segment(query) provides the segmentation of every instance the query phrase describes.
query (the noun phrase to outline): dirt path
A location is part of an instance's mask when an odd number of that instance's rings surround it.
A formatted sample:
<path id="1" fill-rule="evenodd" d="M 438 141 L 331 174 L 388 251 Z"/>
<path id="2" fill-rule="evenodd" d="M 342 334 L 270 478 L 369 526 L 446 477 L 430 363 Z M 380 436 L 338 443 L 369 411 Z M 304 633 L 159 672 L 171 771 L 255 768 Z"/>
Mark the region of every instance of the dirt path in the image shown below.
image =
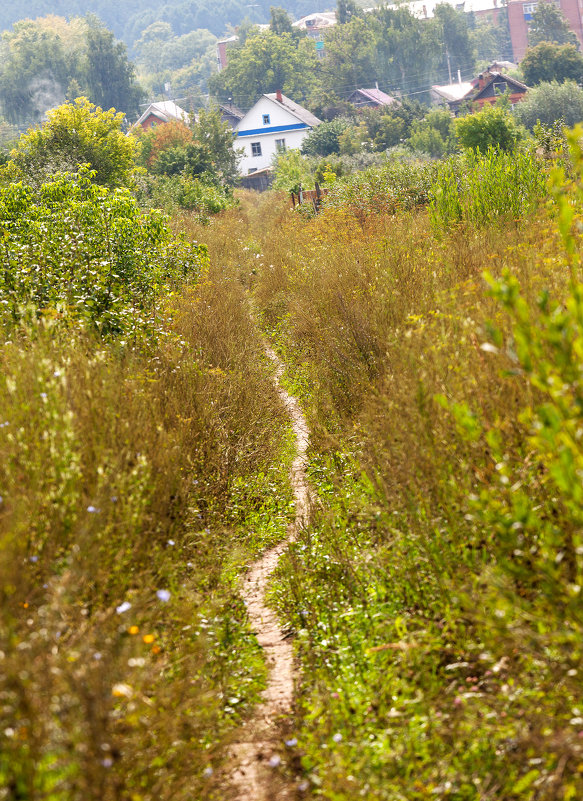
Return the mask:
<path id="1" fill-rule="evenodd" d="M 231 747 L 235 768 L 229 777 L 234 797 L 237 801 L 285 801 L 296 797 L 296 788 L 286 781 L 278 770 L 282 740 L 285 730 L 285 719 L 291 710 L 293 698 L 293 658 L 292 643 L 281 630 L 276 614 L 265 605 L 264 598 L 270 575 L 275 568 L 279 559 L 302 526 L 308 522 L 309 498 L 305 472 L 308 441 L 308 429 L 296 399 L 289 395 L 279 384 L 284 369 L 274 351 L 267 347 L 267 354 L 277 365 L 275 380 L 278 391 L 289 413 L 296 438 L 296 455 L 290 470 L 296 510 L 295 521 L 290 527 L 287 539 L 268 551 L 253 565 L 246 576 L 242 594 L 247 606 L 251 625 L 264 652 L 269 671 L 267 686 L 253 716 L 244 727 L 240 740 Z"/>

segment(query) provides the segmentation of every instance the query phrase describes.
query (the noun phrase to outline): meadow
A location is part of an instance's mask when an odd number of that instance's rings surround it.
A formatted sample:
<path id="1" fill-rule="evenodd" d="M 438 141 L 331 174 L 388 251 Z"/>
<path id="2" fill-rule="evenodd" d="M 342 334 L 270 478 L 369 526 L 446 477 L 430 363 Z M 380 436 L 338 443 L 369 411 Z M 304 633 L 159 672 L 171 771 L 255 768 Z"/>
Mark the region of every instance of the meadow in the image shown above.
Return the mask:
<path id="1" fill-rule="evenodd" d="M 187 211 L 171 220 L 140 206 L 130 190 L 97 187 L 85 170 L 33 186 L 0 185 L 0 549 L 0 800 L 228 799 L 221 773 L 230 745 L 264 687 L 266 665 L 249 627 L 238 584 L 252 558 L 284 536 L 293 513 L 287 472 L 294 446 L 263 344 L 267 337 L 285 363 L 285 384 L 300 400 L 310 426 L 311 520 L 277 567 L 269 596 L 296 648 L 298 680 L 282 770 L 294 769 L 300 798 L 382 801 L 573 801 L 583 796 L 582 604 L 583 562 L 581 483 L 583 292 L 580 276 L 583 159 L 577 133 L 571 139 L 571 162 L 553 165 L 532 151 L 459 157 L 428 167 L 390 165 L 336 182 L 317 218 L 292 210 L 284 194 L 238 193 L 238 204 L 205 221 Z"/>
<path id="2" fill-rule="evenodd" d="M 295 636 L 299 673 L 294 731 L 295 749 L 315 797 L 335 800 L 414 801 L 437 798 L 453 801 L 567 801 L 583 795 L 583 710 L 581 692 L 582 561 L 581 518 L 581 393 L 582 291 L 580 279 L 581 155 L 575 138 L 571 168 L 551 167 L 534 154 L 471 157 L 461 166 L 454 160 L 434 172 L 418 202 L 392 203 L 391 197 L 403 176 L 363 174 L 333 188 L 319 217 L 310 219 L 266 198 L 258 200 L 243 254 L 233 253 L 264 328 L 287 365 L 287 385 L 301 400 L 312 431 L 309 473 L 313 490 L 312 521 L 279 565 L 270 598 Z M 224 237 L 229 216 L 212 222 L 206 241 Z"/>

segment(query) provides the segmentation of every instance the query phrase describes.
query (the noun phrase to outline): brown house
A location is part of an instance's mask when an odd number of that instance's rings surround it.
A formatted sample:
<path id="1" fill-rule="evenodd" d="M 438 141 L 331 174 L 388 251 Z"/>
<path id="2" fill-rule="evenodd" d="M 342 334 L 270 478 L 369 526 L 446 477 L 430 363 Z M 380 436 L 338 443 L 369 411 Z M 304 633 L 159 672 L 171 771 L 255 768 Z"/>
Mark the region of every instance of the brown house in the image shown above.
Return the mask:
<path id="1" fill-rule="evenodd" d="M 474 94 L 469 96 L 468 99 L 472 104 L 477 104 L 481 109 L 487 104 L 492 105 L 496 103 L 500 96 L 508 92 L 510 93 L 510 103 L 513 105 L 521 101 L 524 97 L 529 88 L 526 85 L 515 79 L 502 73 L 491 71 L 487 71 L 478 75 L 478 83 L 477 90 Z"/>

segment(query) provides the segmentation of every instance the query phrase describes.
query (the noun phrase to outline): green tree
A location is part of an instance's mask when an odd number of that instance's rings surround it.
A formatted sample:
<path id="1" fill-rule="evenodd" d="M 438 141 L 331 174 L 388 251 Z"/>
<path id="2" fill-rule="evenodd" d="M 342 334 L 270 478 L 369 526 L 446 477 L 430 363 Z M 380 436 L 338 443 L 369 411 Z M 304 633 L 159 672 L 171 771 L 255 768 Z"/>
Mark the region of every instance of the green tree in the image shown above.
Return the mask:
<path id="1" fill-rule="evenodd" d="M 465 12 L 457 10 L 445 3 L 441 3 L 435 7 L 433 21 L 443 45 L 442 56 L 437 66 L 438 74 L 449 77 L 449 70 L 451 70 L 452 77 L 456 77 L 458 69 L 465 73 L 473 72 L 475 65 L 475 51 L 469 29 L 467 16 Z"/>
<path id="2" fill-rule="evenodd" d="M 340 145 L 339 140 L 342 135 L 350 126 L 350 121 L 342 118 L 337 118 L 331 121 L 322 123 L 312 130 L 303 142 L 302 149 L 303 154 L 318 156 L 327 156 L 331 154 L 340 152 Z"/>
<path id="3" fill-rule="evenodd" d="M 542 83 L 528 92 L 524 100 L 514 107 L 514 115 L 517 121 L 528 128 L 533 129 L 538 121 L 546 125 L 552 125 L 555 121 L 562 120 L 565 125 L 572 126 L 583 121 L 583 90 L 574 81 L 566 81 L 560 84 L 556 82 Z"/>
<path id="4" fill-rule="evenodd" d="M 322 66 L 325 78 L 325 87 L 341 94 L 345 92 L 347 85 L 355 88 L 374 85 L 377 74 L 377 64 L 376 29 L 373 21 L 368 14 L 366 18 L 355 17 L 345 24 L 333 27 L 326 35 L 325 55 Z"/>
<path id="5" fill-rule="evenodd" d="M 280 7 L 271 6 L 270 11 L 270 30 L 277 35 L 288 34 L 296 41 L 302 36 L 302 31 L 298 28 L 293 26 L 292 21 L 286 10 Z"/>
<path id="6" fill-rule="evenodd" d="M 525 131 L 514 119 L 507 109 L 499 105 L 493 106 L 487 105 L 482 111 L 459 118 L 455 122 L 455 135 L 461 147 L 468 150 L 478 150 L 484 154 L 491 147 L 504 151 L 509 151 L 515 148 L 517 144 L 525 138 Z"/>
<path id="7" fill-rule="evenodd" d="M 433 109 L 426 114 L 423 120 L 415 120 L 412 125 L 411 135 L 408 141 L 408 145 L 417 152 L 426 153 L 435 158 L 439 158 L 456 150 L 456 145 L 454 121 L 450 112 L 442 109 Z"/>
<path id="8" fill-rule="evenodd" d="M 564 14 L 554 2 L 542 2 L 538 3 L 533 15 L 528 34 L 528 43 L 532 47 L 544 42 L 553 42 L 560 45 L 571 44 L 578 48 L 578 41 Z"/>
<path id="9" fill-rule="evenodd" d="M 572 80 L 580 82 L 583 77 L 583 55 L 571 44 L 560 45 L 549 42 L 542 42 L 536 46 L 528 48 L 520 65 L 526 85 L 534 86 L 543 82 Z"/>
<path id="10" fill-rule="evenodd" d="M 320 67 L 313 40 L 303 37 L 297 44 L 288 33 L 278 35 L 270 30 L 250 34 L 242 48 L 232 48 L 229 52 L 228 67 L 208 80 L 212 93 L 220 97 L 232 97 L 235 103 L 249 108 L 261 94 L 280 90 L 294 98 L 301 99 L 316 86 Z"/>
<path id="11" fill-rule="evenodd" d="M 142 91 L 135 81 L 135 69 L 128 59 L 125 45 L 121 42 L 116 42 L 113 33 L 106 29 L 95 16 L 88 17 L 87 48 L 84 67 L 85 80 L 92 101 L 105 109 L 113 108 L 129 115 L 138 115 Z"/>
<path id="12" fill-rule="evenodd" d="M 238 176 L 237 166 L 240 159 L 240 152 L 234 147 L 233 132 L 229 124 L 222 121 L 220 112 L 217 107 L 212 107 L 206 110 L 201 108 L 193 127 L 194 140 L 206 148 L 210 155 L 213 173 L 222 184 L 233 184 Z"/>
<path id="13" fill-rule="evenodd" d="M 277 155 L 274 161 L 275 171 L 275 179 L 273 185 L 274 189 L 298 193 L 300 186 L 305 189 L 313 188 L 314 180 L 308 162 L 297 149 L 292 149 Z"/>
<path id="14" fill-rule="evenodd" d="M 350 21 L 353 18 L 361 15 L 362 11 L 353 0 L 337 0 L 336 16 L 338 24 L 343 25 Z"/>
<path id="15" fill-rule="evenodd" d="M 13 176 L 28 181 L 40 183 L 55 172 L 75 172 L 85 163 L 95 172 L 95 183 L 112 186 L 131 185 L 135 164 L 137 143 L 134 137 L 122 133 L 123 113 L 105 111 L 89 102 L 86 98 L 78 98 L 74 103 L 66 104 L 48 113 L 48 121 L 41 127 L 33 130 L 21 137 L 15 150 L 11 153 Z"/>

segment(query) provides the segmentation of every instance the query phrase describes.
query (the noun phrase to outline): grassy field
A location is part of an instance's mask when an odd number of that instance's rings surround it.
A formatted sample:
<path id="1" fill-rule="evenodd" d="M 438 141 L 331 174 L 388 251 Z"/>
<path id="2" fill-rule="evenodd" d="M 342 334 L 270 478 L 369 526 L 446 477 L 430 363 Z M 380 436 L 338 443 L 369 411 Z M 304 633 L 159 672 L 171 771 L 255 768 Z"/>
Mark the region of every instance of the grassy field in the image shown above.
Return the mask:
<path id="1" fill-rule="evenodd" d="M 312 429 L 310 474 L 315 496 L 313 522 L 280 565 L 271 598 L 294 633 L 300 669 L 296 716 L 297 751 L 316 798 L 403 801 L 440 798 L 456 801 L 569 801 L 583 796 L 583 700 L 581 696 L 582 557 L 581 512 L 581 392 L 582 292 L 578 274 L 578 183 L 555 177 L 556 206 L 551 206 L 533 164 L 523 185 L 514 171 L 482 163 L 458 185 L 459 197 L 471 198 L 466 185 L 491 180 L 500 184 L 492 210 L 436 220 L 436 208 L 380 210 L 373 195 L 351 191 L 345 204 L 338 194 L 317 219 L 306 219 L 265 196 L 247 216 L 247 230 L 233 242 L 263 325 L 287 363 L 287 384 L 301 398 Z M 233 222 L 228 218 L 212 223 L 209 242 Z"/>
<path id="2" fill-rule="evenodd" d="M 174 234 L 160 215 L 140 211 L 128 193 L 94 189 L 81 178 L 34 191 L 2 190 L 3 256 L 0 365 L 0 800 L 224 799 L 217 776 L 238 725 L 249 713 L 263 685 L 266 668 L 248 626 L 237 582 L 252 557 L 284 535 L 292 513 L 287 473 L 292 448 L 289 425 L 272 384 L 261 332 L 271 340 L 286 364 L 286 384 L 301 401 L 311 427 L 312 520 L 278 568 L 269 596 L 295 641 L 299 671 L 296 707 L 288 752 L 310 785 L 303 797 L 378 801 L 575 801 L 583 796 L 583 721 L 581 628 L 583 623 L 582 416 L 583 292 L 579 278 L 581 199 L 576 156 L 572 176 L 556 175 L 548 189 L 546 167 L 527 155 L 522 168 L 489 155 L 424 173 L 371 173 L 334 188 L 317 219 L 293 212 L 282 195 L 241 193 L 238 205 L 202 224 L 187 216 L 173 221 Z M 394 202 L 406 182 L 413 184 L 406 203 Z"/>

